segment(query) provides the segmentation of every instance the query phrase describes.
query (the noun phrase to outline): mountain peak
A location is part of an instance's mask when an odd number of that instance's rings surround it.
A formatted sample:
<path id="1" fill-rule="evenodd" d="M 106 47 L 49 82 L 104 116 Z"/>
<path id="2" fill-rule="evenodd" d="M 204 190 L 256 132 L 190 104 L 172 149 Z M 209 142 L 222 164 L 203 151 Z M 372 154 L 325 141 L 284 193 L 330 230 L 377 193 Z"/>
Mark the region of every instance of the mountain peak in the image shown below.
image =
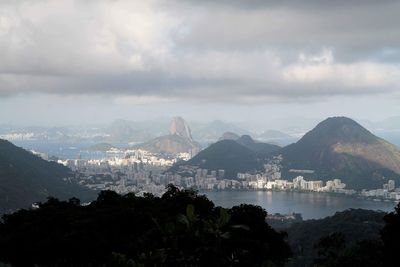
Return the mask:
<path id="1" fill-rule="evenodd" d="M 342 116 L 337 116 L 333 117 L 329 117 L 318 124 L 317 126 L 320 125 L 329 125 L 333 127 L 343 126 L 344 125 L 348 125 L 356 127 L 362 127 L 361 125 L 354 120 L 350 118 Z"/>
<path id="2" fill-rule="evenodd" d="M 255 142 L 251 136 L 249 135 L 243 135 L 235 141 L 239 142 L 237 143 L 244 144 L 251 144 L 255 143 Z"/>
<path id="3" fill-rule="evenodd" d="M 288 146 L 277 152 L 283 156 L 283 165 L 285 170 L 294 169 L 313 169 L 319 179 L 325 180 L 333 178 L 340 178 L 351 188 L 359 189 L 366 188 L 374 188 L 381 187 L 383 183 L 389 179 L 400 180 L 400 151 L 393 145 L 374 135 L 362 126 L 350 118 L 342 117 L 332 117 L 321 122 L 314 128 L 302 137 L 298 142 Z"/>
<path id="4" fill-rule="evenodd" d="M 180 117 L 173 117 L 170 126 L 170 131 L 171 135 L 175 135 L 174 134 L 185 138 L 189 140 L 192 140 L 191 130 L 184 119 Z"/>
<path id="5" fill-rule="evenodd" d="M 258 160 L 258 157 L 256 153 L 250 149 L 240 144 L 233 140 L 221 140 L 211 145 L 207 148 L 199 152 L 198 154 L 188 161 L 184 162 L 180 162 L 171 167 L 169 171 L 175 172 L 180 170 L 181 167 L 186 166 L 196 166 L 203 169 L 214 170 L 218 170 L 222 169 L 225 170 L 225 178 L 234 179 L 237 177 L 237 173 L 242 172 L 250 172 L 256 170 L 261 170 L 263 166 L 262 162 Z"/>
<path id="6" fill-rule="evenodd" d="M 330 117 L 321 122 L 313 129 L 304 136 L 299 142 L 311 141 L 320 140 L 322 139 L 328 142 L 351 142 L 366 143 L 368 144 L 377 142 L 377 137 L 355 121 L 349 118 L 345 117 Z"/>
<path id="7" fill-rule="evenodd" d="M 224 132 L 222 136 L 219 139 L 219 141 L 224 140 L 235 140 L 239 139 L 240 136 L 235 133 L 231 132 Z"/>

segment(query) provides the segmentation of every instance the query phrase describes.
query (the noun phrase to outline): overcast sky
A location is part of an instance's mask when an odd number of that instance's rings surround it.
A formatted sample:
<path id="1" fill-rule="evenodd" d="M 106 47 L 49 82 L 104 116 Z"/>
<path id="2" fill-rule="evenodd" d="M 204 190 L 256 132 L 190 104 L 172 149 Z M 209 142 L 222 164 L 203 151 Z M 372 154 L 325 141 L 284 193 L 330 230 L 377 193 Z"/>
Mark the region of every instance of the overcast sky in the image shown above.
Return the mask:
<path id="1" fill-rule="evenodd" d="M 355 118 L 375 120 L 400 115 L 400 1 L 380 0 L 338 0 L 222 1 L 160 1 L 156 0 L 124 1 L 15 0 L 11 1 L 0 1 L 0 123 L 32 124 L 95 123 L 106 122 L 121 118 L 135 120 L 180 115 L 190 120 L 271 121 L 275 118 L 296 116 L 321 118 L 334 115 L 345 115 Z"/>

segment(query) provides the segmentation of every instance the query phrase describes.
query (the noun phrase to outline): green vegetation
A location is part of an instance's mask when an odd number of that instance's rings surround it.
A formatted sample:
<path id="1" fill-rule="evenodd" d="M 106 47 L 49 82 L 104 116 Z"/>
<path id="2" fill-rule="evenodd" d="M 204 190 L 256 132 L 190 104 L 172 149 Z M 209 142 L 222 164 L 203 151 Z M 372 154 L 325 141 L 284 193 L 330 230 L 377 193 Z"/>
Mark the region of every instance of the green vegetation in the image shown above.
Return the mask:
<path id="1" fill-rule="evenodd" d="M 227 177 L 235 178 L 238 172 L 262 171 L 265 160 L 272 155 L 283 155 L 282 170 L 282 176 L 291 179 L 299 174 L 289 172 L 290 169 L 308 169 L 315 170 L 315 174 L 305 177 L 309 179 L 319 179 L 324 181 L 339 178 L 351 189 L 370 189 L 379 188 L 390 179 L 400 183 L 400 150 L 393 145 L 375 136 L 353 120 L 343 117 L 335 117 L 324 120 L 297 142 L 283 148 L 275 145 L 254 141 L 250 136 L 244 135 L 235 140 L 222 140 L 206 148 L 188 162 L 180 162 L 169 170 L 174 171 L 178 170 L 180 166 L 190 165 L 212 170 L 225 169 Z M 225 138 L 229 139 L 229 133 Z"/>
<path id="2" fill-rule="evenodd" d="M 87 206 L 81 206 L 79 200 L 74 198 L 63 202 L 51 197 L 36 210 L 22 210 L 10 215 L 3 216 L 3 223 L 0 223 L 0 261 L 10 263 L 14 266 L 221 266 L 283 266 L 291 254 L 289 246 L 285 241 L 286 234 L 274 231 L 265 221 L 266 213 L 261 207 L 250 205 L 242 205 L 227 209 L 217 207 L 205 197 L 189 190 L 180 191 L 175 186 L 169 186 L 167 192 L 160 198 L 148 194 L 143 197 L 128 194 L 123 196 L 111 191 L 102 191 L 96 200 Z"/>
<path id="3" fill-rule="evenodd" d="M 62 199 L 67 199 L 74 196 L 80 197 L 84 200 L 92 199 L 96 196 L 92 191 L 64 180 L 72 175 L 69 169 L 61 165 L 54 162 L 49 162 L 44 160 L 21 148 L 15 146 L 10 142 L 0 139 L 0 213 L 8 212 L 20 208 L 29 207 L 33 202 L 45 200 L 49 195 L 56 195 Z"/>
<path id="4" fill-rule="evenodd" d="M 283 154 L 283 176 L 288 178 L 296 174 L 287 172 L 290 169 L 311 169 L 316 171 L 314 178 L 325 180 L 336 178 L 342 179 L 350 189 L 375 188 L 379 188 L 390 179 L 400 182 L 400 152 L 394 146 L 375 136 L 356 122 L 348 118 L 342 117 L 329 118 L 320 123 L 296 143 L 288 146 L 276 152 L 276 154 Z"/>
<path id="5" fill-rule="evenodd" d="M 313 220 L 297 223 L 287 229 L 290 244 L 294 254 L 288 265 L 289 266 L 341 267 L 367 266 L 374 267 L 391 267 L 398 266 L 398 261 L 397 254 L 400 248 L 400 204 L 398 204 L 395 211 L 387 214 L 383 212 L 357 209 L 337 213 L 333 216 L 318 220 Z"/>
<path id="6" fill-rule="evenodd" d="M 391 266 L 385 264 L 382 249 L 383 245 L 380 240 L 365 240 L 359 241 L 354 244 L 349 245 L 344 236 L 340 233 L 334 233 L 321 239 L 316 246 L 318 249 L 318 256 L 314 261 L 314 267 L 346 267 L 363 266 L 376 267 Z"/>
<path id="7" fill-rule="evenodd" d="M 379 238 L 379 232 L 385 224 L 383 219 L 386 214 L 385 212 L 357 209 L 351 209 L 341 212 L 337 212 L 335 215 L 321 219 L 315 220 L 310 220 L 294 223 L 291 227 L 284 229 L 288 234 L 288 239 L 295 257 L 291 261 L 291 266 L 309 266 L 318 255 L 318 244 L 320 240 L 338 232 L 343 238 L 344 245 L 350 247 L 363 240 L 375 240 Z"/>
<path id="8" fill-rule="evenodd" d="M 73 198 L 67 201 L 50 198 L 36 209 L 22 210 L 2 217 L 0 224 L 0 265 L 23 266 L 182 266 L 314 266 L 320 267 L 375 266 L 397 266 L 397 252 L 400 247 L 400 205 L 391 213 L 358 209 L 339 212 L 333 216 L 318 220 L 311 220 L 294 223 L 286 229 L 287 233 L 274 230 L 266 221 L 266 211 L 257 206 L 243 204 L 229 209 L 217 207 L 203 195 L 191 190 L 182 190 L 170 185 L 163 197 L 155 197 L 150 194 L 140 197 L 133 194 L 121 195 L 111 191 L 102 191 L 90 205 L 80 205 L 79 199 Z"/>
<path id="9" fill-rule="evenodd" d="M 238 172 L 249 172 L 262 170 L 263 166 L 263 161 L 258 157 L 257 153 L 244 146 L 239 144 L 235 141 L 231 140 L 222 140 L 212 145 L 200 152 L 194 157 L 188 161 L 184 162 L 180 162 L 173 166 L 169 171 L 174 171 L 178 170 L 180 166 L 184 165 L 197 166 L 204 169 L 214 170 L 225 169 L 225 177 L 230 178 L 236 178 Z"/>

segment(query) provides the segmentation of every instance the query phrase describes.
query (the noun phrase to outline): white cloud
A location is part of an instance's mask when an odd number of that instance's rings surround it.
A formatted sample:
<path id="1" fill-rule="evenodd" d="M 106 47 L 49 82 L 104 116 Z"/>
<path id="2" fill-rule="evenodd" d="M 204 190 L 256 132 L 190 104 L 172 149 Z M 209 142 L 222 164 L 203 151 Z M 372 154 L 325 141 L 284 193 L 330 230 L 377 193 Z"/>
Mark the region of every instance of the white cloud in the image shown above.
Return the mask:
<path id="1" fill-rule="evenodd" d="M 381 92 L 391 93 L 399 89 L 400 68 L 398 64 L 373 61 L 370 53 L 387 49 L 387 43 L 395 45 L 398 40 L 394 37 L 381 38 L 394 28 L 393 3 L 386 3 L 379 6 L 381 17 L 370 11 L 377 7 L 372 3 L 357 9 L 353 3 L 331 6 L 329 10 L 317 4 L 297 9 L 295 1 L 288 4 L 260 4 L 255 8 L 245 8 L 246 4 L 238 2 L 231 6 L 226 1 L 221 4 L 156 0 L 144 1 L 77 1 L 70 0 L 50 1 L 49 0 L 0 2 L 0 94 L 12 94 L 22 92 L 37 92 L 57 94 L 110 94 L 119 97 L 116 102 L 151 103 L 182 99 L 222 102 L 227 101 L 250 103 L 274 102 L 333 95 L 366 94 Z M 371 19 L 374 15 L 380 17 L 376 24 L 371 25 Z M 367 32 L 362 29 L 366 25 L 371 26 Z M 362 47 L 356 51 L 350 51 L 352 47 Z M 349 55 L 353 53 L 358 55 L 356 60 Z"/>
<path id="2" fill-rule="evenodd" d="M 321 53 L 314 55 L 307 55 L 303 53 L 300 53 L 299 58 L 299 62 L 300 62 L 304 64 L 332 64 L 334 60 L 333 52 L 332 49 L 324 48 L 321 52 Z"/>
<path id="3" fill-rule="evenodd" d="M 283 76 L 287 82 L 295 84 L 299 83 L 310 84 L 330 85 L 345 89 L 355 89 L 360 90 L 367 89 L 376 91 L 385 90 L 393 90 L 397 89 L 400 82 L 400 65 L 395 65 L 371 62 L 339 63 L 334 62 L 333 50 L 325 49 L 319 54 L 307 56 L 301 52 L 298 62 L 291 64 L 284 69 Z"/>
<path id="4" fill-rule="evenodd" d="M 117 73 L 135 70 L 140 70 L 151 67 L 153 61 L 160 61 L 169 51 L 172 44 L 170 33 L 176 25 L 180 23 L 179 19 L 173 17 L 157 9 L 157 2 L 151 1 L 78 1 L 67 0 L 63 1 L 40 1 L 18 2 L 13 5 L 2 6 L 3 11 L 0 15 L 0 56 L 2 60 L 0 67 L 1 72 L 21 72 L 27 74 L 40 74 L 44 72 L 66 75 L 79 74 Z"/>

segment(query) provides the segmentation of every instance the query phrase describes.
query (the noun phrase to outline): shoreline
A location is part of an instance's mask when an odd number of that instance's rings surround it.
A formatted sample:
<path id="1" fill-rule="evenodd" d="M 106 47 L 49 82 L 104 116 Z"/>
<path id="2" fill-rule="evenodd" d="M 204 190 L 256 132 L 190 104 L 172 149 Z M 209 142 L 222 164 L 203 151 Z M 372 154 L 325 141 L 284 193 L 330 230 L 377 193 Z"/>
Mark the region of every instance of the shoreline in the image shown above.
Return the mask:
<path id="1" fill-rule="evenodd" d="M 334 192 L 319 192 L 315 191 L 297 190 L 282 190 L 260 189 L 246 189 L 240 188 L 242 189 L 217 189 L 209 190 L 203 189 L 199 190 L 195 189 L 201 194 L 205 194 L 208 192 L 263 192 L 278 192 L 293 193 L 308 194 L 327 195 L 347 198 L 358 199 L 376 202 L 385 202 L 400 203 L 400 200 L 396 200 L 392 199 L 376 197 L 371 197 L 361 196 L 358 191 L 356 194 L 349 194 Z"/>

